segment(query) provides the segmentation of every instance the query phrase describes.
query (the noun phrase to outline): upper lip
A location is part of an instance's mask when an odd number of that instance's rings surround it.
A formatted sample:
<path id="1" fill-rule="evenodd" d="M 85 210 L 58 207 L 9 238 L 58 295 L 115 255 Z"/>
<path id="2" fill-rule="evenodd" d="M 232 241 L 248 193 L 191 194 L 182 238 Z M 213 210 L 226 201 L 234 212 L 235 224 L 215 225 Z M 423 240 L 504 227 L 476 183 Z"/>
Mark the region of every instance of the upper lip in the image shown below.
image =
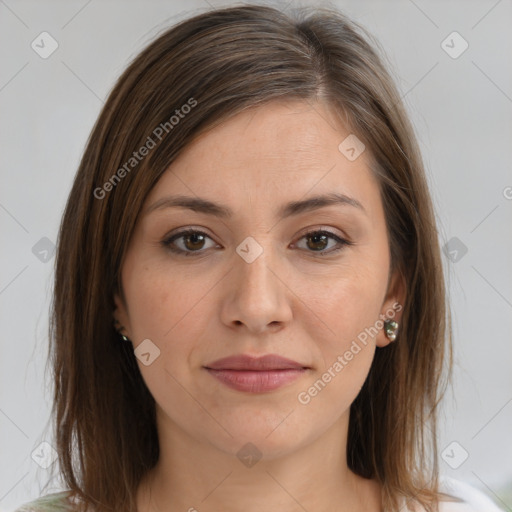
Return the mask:
<path id="1" fill-rule="evenodd" d="M 275 354 L 271 354 L 256 358 L 245 354 L 241 354 L 220 359 L 206 365 L 204 366 L 208 369 L 221 370 L 247 370 L 260 371 L 271 370 L 294 369 L 304 369 L 309 367 L 287 358 L 285 358 Z"/>

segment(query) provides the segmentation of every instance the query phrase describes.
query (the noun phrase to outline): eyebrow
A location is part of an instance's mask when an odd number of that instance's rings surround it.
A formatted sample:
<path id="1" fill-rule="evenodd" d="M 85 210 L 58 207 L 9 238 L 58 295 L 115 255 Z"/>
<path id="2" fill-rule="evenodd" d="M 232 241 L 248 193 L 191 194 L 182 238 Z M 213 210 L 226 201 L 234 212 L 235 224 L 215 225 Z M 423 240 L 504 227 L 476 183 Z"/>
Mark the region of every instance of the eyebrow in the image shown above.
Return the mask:
<path id="1" fill-rule="evenodd" d="M 147 215 L 154 211 L 172 207 L 188 209 L 200 213 L 206 214 L 225 219 L 233 217 L 233 212 L 230 208 L 203 198 L 179 195 L 163 197 L 148 207 L 144 215 Z M 281 219 L 333 205 L 348 205 L 356 208 L 368 215 L 364 207 L 359 201 L 344 194 L 338 193 L 328 193 L 330 194 L 318 195 L 302 200 L 289 202 L 281 207 L 276 215 Z"/>

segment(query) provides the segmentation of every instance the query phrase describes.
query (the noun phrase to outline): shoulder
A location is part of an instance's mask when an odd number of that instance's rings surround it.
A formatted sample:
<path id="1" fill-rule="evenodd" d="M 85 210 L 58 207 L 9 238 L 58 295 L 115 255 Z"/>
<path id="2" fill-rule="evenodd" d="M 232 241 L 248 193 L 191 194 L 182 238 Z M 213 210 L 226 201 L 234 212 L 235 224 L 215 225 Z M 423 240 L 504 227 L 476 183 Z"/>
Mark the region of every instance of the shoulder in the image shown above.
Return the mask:
<path id="1" fill-rule="evenodd" d="M 446 476 L 441 476 L 440 481 L 440 491 L 460 501 L 446 501 L 450 498 L 440 501 L 439 512 L 504 512 L 488 495 L 471 484 Z"/>
<path id="2" fill-rule="evenodd" d="M 72 504 L 68 499 L 70 491 L 60 491 L 62 492 L 57 492 L 46 495 L 29 502 L 23 504 L 13 512 L 69 512 L 73 511 Z"/>

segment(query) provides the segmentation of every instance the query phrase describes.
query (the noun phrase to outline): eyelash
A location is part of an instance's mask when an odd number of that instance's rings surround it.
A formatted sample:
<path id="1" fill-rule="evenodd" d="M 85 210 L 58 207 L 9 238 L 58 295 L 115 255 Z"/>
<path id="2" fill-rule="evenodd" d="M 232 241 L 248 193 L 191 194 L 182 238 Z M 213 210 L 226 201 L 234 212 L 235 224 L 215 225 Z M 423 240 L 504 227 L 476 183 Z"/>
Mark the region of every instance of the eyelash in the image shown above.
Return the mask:
<path id="1" fill-rule="evenodd" d="M 187 229 L 176 233 L 169 238 L 164 239 L 161 243 L 163 246 L 172 252 L 186 257 L 193 256 L 198 256 L 205 252 L 205 250 L 189 251 L 185 251 L 172 246 L 173 242 L 178 239 L 188 235 L 195 234 L 203 235 L 211 239 L 207 233 L 194 229 Z M 334 239 L 339 245 L 337 248 L 326 251 L 325 250 L 319 251 L 305 251 L 310 252 L 314 255 L 320 257 L 338 252 L 344 248 L 344 246 L 350 246 L 354 243 L 340 237 L 331 231 L 321 229 L 319 230 L 315 230 L 308 232 L 301 236 L 299 240 L 314 235 L 326 235 L 330 238 Z"/>

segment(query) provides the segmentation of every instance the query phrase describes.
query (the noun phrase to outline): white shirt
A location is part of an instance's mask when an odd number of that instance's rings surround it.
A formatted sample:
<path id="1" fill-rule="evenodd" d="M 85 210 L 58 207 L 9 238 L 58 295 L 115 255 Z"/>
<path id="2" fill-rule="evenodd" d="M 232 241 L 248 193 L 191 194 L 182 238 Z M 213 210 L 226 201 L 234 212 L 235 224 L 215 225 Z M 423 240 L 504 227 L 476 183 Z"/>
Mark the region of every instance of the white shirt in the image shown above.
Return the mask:
<path id="1" fill-rule="evenodd" d="M 463 502 L 443 501 L 439 501 L 439 512 L 505 512 L 505 510 L 498 507 L 492 499 L 483 492 L 475 487 L 465 482 L 444 475 L 440 475 L 440 491 L 463 500 Z M 402 505 L 404 512 L 408 510 L 407 507 Z M 423 509 L 418 508 L 416 512 L 423 512 Z"/>
<path id="2" fill-rule="evenodd" d="M 457 502 L 439 501 L 439 512 L 505 512 L 505 510 L 497 506 L 488 496 L 478 489 L 464 482 L 446 476 L 440 475 L 440 491 L 444 492 L 450 495 L 463 499 L 463 503 Z M 63 501 L 68 491 L 58 493 L 54 493 L 48 496 L 39 498 L 38 500 L 25 504 L 13 512 L 57 512 L 65 510 L 69 510 Z M 401 505 L 400 512 L 404 512 L 408 511 L 405 499 Z M 425 512 L 417 507 L 414 512 Z"/>

